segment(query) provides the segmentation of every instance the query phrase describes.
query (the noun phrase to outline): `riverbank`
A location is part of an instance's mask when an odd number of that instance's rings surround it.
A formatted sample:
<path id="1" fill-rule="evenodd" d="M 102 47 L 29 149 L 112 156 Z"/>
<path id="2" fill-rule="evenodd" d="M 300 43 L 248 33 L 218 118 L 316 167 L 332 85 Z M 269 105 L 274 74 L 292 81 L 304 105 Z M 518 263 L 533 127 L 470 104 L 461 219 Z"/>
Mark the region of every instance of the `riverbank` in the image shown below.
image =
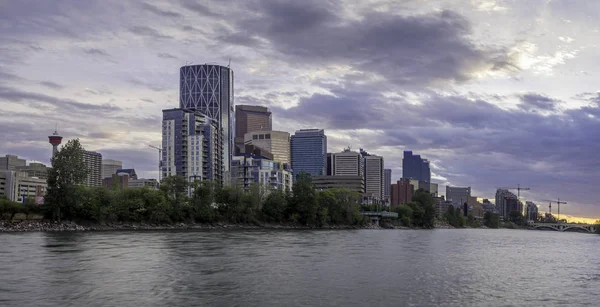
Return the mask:
<path id="1" fill-rule="evenodd" d="M 101 224 L 90 222 L 81 222 L 65 221 L 61 222 L 43 220 L 39 221 L 22 221 L 18 222 L 4 221 L 0 221 L 0 233 L 15 232 L 61 232 L 84 231 L 143 230 L 170 230 L 203 229 L 326 229 L 332 230 L 337 229 L 383 229 L 376 225 L 357 226 L 355 225 L 332 225 L 321 227 L 313 227 L 301 225 L 287 224 L 235 224 L 221 223 L 207 224 L 185 223 L 163 224 L 125 223 L 113 223 Z"/>

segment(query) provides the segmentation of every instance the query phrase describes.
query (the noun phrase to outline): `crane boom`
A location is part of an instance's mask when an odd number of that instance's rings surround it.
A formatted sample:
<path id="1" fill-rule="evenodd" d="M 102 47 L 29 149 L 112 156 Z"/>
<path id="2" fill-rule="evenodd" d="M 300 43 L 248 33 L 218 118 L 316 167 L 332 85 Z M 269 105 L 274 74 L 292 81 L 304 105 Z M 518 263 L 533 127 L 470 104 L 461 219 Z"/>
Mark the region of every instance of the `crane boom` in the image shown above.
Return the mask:
<path id="1" fill-rule="evenodd" d="M 556 201 L 552 200 L 544 200 L 542 201 L 546 201 L 550 203 L 550 209 L 552 203 L 556 203 L 558 206 L 557 212 L 558 210 L 557 217 L 558 221 L 560 222 L 560 205 L 563 204 L 567 204 L 567 202 L 565 201 L 561 201 L 559 197 Z"/>

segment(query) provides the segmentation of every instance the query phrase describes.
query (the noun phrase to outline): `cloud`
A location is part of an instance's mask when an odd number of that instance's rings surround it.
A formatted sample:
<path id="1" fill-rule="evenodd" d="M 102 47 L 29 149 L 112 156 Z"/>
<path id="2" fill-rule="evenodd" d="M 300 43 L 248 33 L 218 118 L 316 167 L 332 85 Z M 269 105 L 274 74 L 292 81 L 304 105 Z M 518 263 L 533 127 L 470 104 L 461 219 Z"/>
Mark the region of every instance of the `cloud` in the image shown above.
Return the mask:
<path id="1" fill-rule="evenodd" d="M 145 9 L 157 15 L 165 17 L 179 18 L 183 16 L 180 13 L 172 11 L 166 10 L 164 10 L 156 6 L 152 5 L 148 3 L 142 3 L 141 6 Z"/>
<path id="2" fill-rule="evenodd" d="M 523 94 L 518 96 L 521 102 L 520 106 L 523 110 L 536 112 L 537 111 L 555 111 L 560 101 L 555 99 L 550 98 L 541 94 L 531 93 Z"/>
<path id="3" fill-rule="evenodd" d="M 166 86 L 162 85 L 148 82 L 139 78 L 133 77 L 127 80 L 127 81 L 132 84 L 138 86 L 144 87 L 153 90 L 151 91 L 161 92 L 166 90 L 169 88 Z"/>
<path id="4" fill-rule="evenodd" d="M 61 85 L 51 81 L 40 81 L 39 83 L 44 86 L 49 88 L 59 90 L 64 88 L 65 87 Z"/>
<path id="5" fill-rule="evenodd" d="M 164 59 L 177 59 L 177 57 L 168 53 L 158 53 L 157 56 Z"/>
<path id="6" fill-rule="evenodd" d="M 96 48 L 87 48 L 89 49 L 84 49 L 84 53 L 91 55 L 105 57 L 111 57 L 111 55 L 109 53 L 102 49 Z"/>
<path id="7" fill-rule="evenodd" d="M 129 31 L 137 35 L 156 39 L 171 39 L 174 37 L 167 35 L 163 34 L 158 31 L 157 30 L 147 26 L 134 26 L 129 29 Z"/>
<path id="8" fill-rule="evenodd" d="M 42 94 L 22 91 L 14 88 L 8 87 L 0 86 L 0 99 L 10 102 L 28 102 L 33 103 L 37 106 L 42 108 L 44 104 L 52 105 L 53 110 L 61 110 L 65 109 L 74 112 L 78 112 L 82 113 L 87 112 L 103 112 L 108 113 L 120 111 L 122 109 L 114 105 L 104 104 L 99 105 L 95 104 L 88 104 L 68 99 L 64 99 Z"/>
<path id="9" fill-rule="evenodd" d="M 202 4 L 195 0 L 181 0 L 180 2 L 183 7 L 196 13 L 203 16 L 216 17 L 221 16 L 215 12 L 208 6 L 204 4 Z"/>

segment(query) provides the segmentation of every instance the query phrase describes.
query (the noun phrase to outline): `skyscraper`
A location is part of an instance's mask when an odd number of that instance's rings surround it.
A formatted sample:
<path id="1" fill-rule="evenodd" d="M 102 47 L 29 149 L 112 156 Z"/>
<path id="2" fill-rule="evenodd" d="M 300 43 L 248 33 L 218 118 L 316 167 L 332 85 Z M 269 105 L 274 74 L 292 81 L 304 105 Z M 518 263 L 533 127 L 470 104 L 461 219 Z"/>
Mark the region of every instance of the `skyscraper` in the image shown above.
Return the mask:
<path id="1" fill-rule="evenodd" d="M 415 179 L 419 181 L 431 182 L 431 175 L 429 161 L 420 157 L 420 155 L 413 155 L 412 151 L 404 151 L 403 164 L 402 170 L 403 172 L 402 177 L 406 179 Z"/>
<path id="2" fill-rule="evenodd" d="M 188 181 L 203 180 L 212 180 L 219 183 L 224 183 L 223 172 L 224 167 L 223 160 L 222 129 L 219 128 L 217 121 L 206 116 L 202 112 L 184 109 L 163 110 L 162 137 L 162 178 L 174 175 L 185 177 Z"/>
<path id="3" fill-rule="evenodd" d="M 515 210 L 519 210 L 519 203 L 517 200 L 517 196 L 513 193 L 506 189 L 497 189 L 495 197 L 495 201 L 496 209 L 501 217 L 508 219 L 510 212 Z M 520 207 L 522 213 L 522 204 Z"/>
<path id="4" fill-rule="evenodd" d="M 107 178 L 112 178 L 112 175 L 117 173 L 117 170 L 122 169 L 122 161 L 115 160 L 109 159 L 103 159 L 102 162 L 102 179 Z"/>
<path id="5" fill-rule="evenodd" d="M 349 149 L 347 149 L 342 152 L 332 154 L 332 175 L 337 176 L 359 176 L 363 177 L 363 169 L 364 171 L 363 161 L 361 155 L 357 152 L 352 151 Z"/>
<path id="6" fill-rule="evenodd" d="M 380 156 L 371 155 L 364 157 L 365 164 L 365 168 L 364 172 L 365 176 L 365 193 L 369 196 L 371 196 L 378 200 L 382 200 L 384 195 L 384 159 Z"/>
<path id="7" fill-rule="evenodd" d="M 384 199 L 388 202 L 390 201 L 391 197 L 391 184 L 392 170 L 390 169 L 384 169 Z"/>
<path id="8" fill-rule="evenodd" d="M 269 152 L 273 155 L 273 161 L 286 164 L 291 168 L 290 141 L 290 133 L 283 131 L 255 131 L 246 133 L 243 137 L 243 145 L 253 145 Z"/>
<path id="9" fill-rule="evenodd" d="M 0 170 L 8 170 L 12 171 L 16 170 L 17 167 L 22 167 L 26 166 L 26 161 L 27 160 L 18 158 L 18 156 L 14 155 L 7 155 L 4 157 L 0 157 Z"/>
<path id="10" fill-rule="evenodd" d="M 297 176 L 300 172 L 305 172 L 314 177 L 327 174 L 326 173 L 327 138 L 323 129 L 303 129 L 295 132 L 295 133 L 291 138 L 291 150 L 292 168 L 295 180 Z"/>
<path id="11" fill-rule="evenodd" d="M 204 115 L 216 121 L 217 126 L 221 131 L 215 134 L 221 139 L 216 142 L 222 144 L 222 159 L 224 176 L 229 173 L 233 152 L 233 143 L 234 139 L 233 134 L 234 88 L 233 70 L 228 67 L 218 65 L 205 64 L 201 65 L 189 65 L 181 67 L 180 72 L 180 108 L 185 109 L 199 111 Z"/>
<path id="12" fill-rule="evenodd" d="M 246 105 L 235 105 L 235 145 L 243 150 L 244 146 L 244 136 L 246 133 L 260 131 L 268 131 L 272 130 L 272 112 L 267 108 L 262 106 Z"/>
<path id="13" fill-rule="evenodd" d="M 91 186 L 102 186 L 102 156 L 100 153 L 92 151 L 85 151 L 84 149 L 83 155 L 83 159 L 85 164 L 87 168 L 87 177 L 84 185 Z"/>

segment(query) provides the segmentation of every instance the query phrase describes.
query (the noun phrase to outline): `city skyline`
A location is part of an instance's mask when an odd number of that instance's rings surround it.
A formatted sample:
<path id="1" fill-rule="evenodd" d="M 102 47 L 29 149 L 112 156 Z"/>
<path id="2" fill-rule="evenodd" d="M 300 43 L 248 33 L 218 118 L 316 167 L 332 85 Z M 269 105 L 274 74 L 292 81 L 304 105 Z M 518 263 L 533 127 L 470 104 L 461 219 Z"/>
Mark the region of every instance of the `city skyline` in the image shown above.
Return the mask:
<path id="1" fill-rule="evenodd" d="M 578 2 L 574 11 L 561 2 L 530 1 L 518 11 L 506 1 L 468 1 L 459 11 L 450 9 L 459 1 L 431 1 L 430 8 L 413 1 L 399 5 L 373 3 L 370 10 L 361 3 L 343 10 L 318 2 L 305 6 L 281 3 L 265 6 L 240 2 L 227 12 L 232 17 L 225 20 L 223 8 L 208 0 L 203 7 L 196 2 L 101 2 L 66 2 L 59 4 L 40 4 L 45 10 L 29 11 L 26 5 L 12 1 L 2 6 L 2 34 L 8 41 L 0 54 L 0 101 L 5 107 L 0 122 L 4 134 L 0 155 L 11 154 L 49 164 L 48 136 L 56 125 L 64 140 L 79 137 L 87 150 L 100 152 L 105 157 L 120 160 L 158 178 L 156 152 L 146 146 L 161 144 L 161 110 L 179 105 L 179 68 L 190 61 L 230 63 L 236 73 L 235 104 L 266 105 L 273 113 L 273 129 L 292 133 L 298 129 L 317 128 L 326 130 L 329 152 L 338 152 L 349 145 L 385 157 L 385 167 L 393 170 L 392 183 L 400 177 L 403 150 L 412 150 L 431 161 L 432 181 L 445 185 L 473 187 L 472 195 L 493 199 L 496 188 L 521 183 L 533 188 L 520 196 L 532 200 L 563 198 L 569 201 L 560 213 L 597 218 L 600 212 L 593 187 L 598 176 L 598 160 L 591 153 L 597 152 L 600 108 L 595 79 L 597 49 L 591 43 L 598 35 L 591 20 L 578 12 L 599 11 L 599 2 Z M 317 26 L 321 29 L 313 43 L 298 45 L 299 38 Z M 373 50 L 391 34 L 398 42 Z M 366 46 L 367 50 L 338 47 L 350 43 Z M 411 29 L 421 34 L 415 38 L 400 29 Z M 218 20 L 228 24 L 229 29 L 216 28 Z M 198 19 L 205 20 L 206 29 L 197 25 Z M 503 26 L 488 25 L 490 19 Z M 125 17 L 116 22 L 114 14 Z M 536 202 L 543 211 L 544 202 Z"/>

